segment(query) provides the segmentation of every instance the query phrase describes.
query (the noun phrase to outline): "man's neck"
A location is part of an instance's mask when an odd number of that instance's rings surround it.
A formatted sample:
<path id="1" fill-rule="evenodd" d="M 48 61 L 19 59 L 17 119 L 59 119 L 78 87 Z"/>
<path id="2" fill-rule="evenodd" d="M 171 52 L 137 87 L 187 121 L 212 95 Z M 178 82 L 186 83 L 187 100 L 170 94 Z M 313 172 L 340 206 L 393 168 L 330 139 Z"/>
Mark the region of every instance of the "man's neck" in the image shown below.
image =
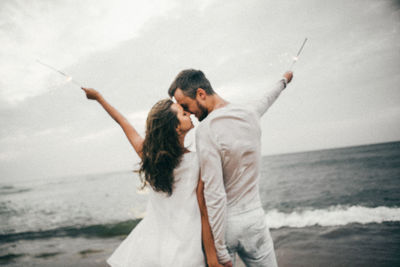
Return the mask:
<path id="1" fill-rule="evenodd" d="M 210 103 L 208 108 L 207 108 L 209 113 L 210 113 L 215 110 L 226 106 L 229 102 L 225 100 L 217 94 L 214 94 L 210 100 Z"/>

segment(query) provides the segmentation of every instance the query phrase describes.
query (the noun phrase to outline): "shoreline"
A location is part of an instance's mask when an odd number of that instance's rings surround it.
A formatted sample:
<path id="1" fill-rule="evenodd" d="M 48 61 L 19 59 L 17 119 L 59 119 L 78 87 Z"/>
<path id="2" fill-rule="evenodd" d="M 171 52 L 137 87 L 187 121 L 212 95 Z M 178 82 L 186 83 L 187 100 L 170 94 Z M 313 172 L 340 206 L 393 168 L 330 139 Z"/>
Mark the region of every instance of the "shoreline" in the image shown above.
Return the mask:
<path id="1" fill-rule="evenodd" d="M 289 228 L 271 229 L 271 233 L 274 243 L 277 260 L 280 267 L 301 266 L 400 266 L 400 258 L 397 252 L 400 245 L 400 222 L 392 222 L 377 224 L 353 224 L 335 227 L 324 227 L 316 226 L 300 228 Z M 42 239 L 17 241 L 10 243 L 4 243 L 0 245 L 0 265 L 12 267 L 17 266 L 56 266 L 99 267 L 108 266 L 106 260 L 123 240 L 125 235 L 121 236 L 104 238 L 94 237 L 87 238 L 83 237 L 57 237 Z M 244 267 L 243 263 L 238 258 L 236 267 Z"/>

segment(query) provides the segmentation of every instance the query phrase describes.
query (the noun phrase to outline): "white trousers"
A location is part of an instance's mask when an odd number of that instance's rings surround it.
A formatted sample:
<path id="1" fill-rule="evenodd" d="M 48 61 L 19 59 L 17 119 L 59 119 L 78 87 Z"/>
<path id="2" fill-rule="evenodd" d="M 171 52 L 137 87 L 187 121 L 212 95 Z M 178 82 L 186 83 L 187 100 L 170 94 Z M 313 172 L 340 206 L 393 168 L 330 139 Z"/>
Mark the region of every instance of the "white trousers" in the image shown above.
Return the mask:
<path id="1" fill-rule="evenodd" d="M 234 267 L 235 265 L 235 257 L 237 253 L 247 267 L 277 267 L 277 263 L 273 243 L 268 226 L 267 225 L 264 211 L 261 207 L 247 212 L 232 214 L 228 214 L 226 230 L 225 234 L 227 247 L 231 257 Z"/>

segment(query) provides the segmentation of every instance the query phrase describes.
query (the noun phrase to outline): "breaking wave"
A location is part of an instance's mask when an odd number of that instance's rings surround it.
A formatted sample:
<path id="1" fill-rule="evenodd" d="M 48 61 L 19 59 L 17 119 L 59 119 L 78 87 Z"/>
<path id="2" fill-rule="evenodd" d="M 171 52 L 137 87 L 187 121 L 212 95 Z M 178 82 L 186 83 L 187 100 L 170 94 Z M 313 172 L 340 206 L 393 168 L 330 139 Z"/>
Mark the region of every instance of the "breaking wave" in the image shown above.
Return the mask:
<path id="1" fill-rule="evenodd" d="M 298 228 L 317 225 L 320 226 L 340 226 L 355 223 L 363 224 L 388 222 L 392 221 L 400 221 L 400 208 L 394 207 L 386 207 L 382 206 L 373 208 L 360 206 L 352 206 L 348 207 L 342 206 L 333 206 L 326 209 L 315 209 L 296 211 L 289 213 L 284 213 L 274 209 L 266 213 L 266 219 L 270 228 L 293 227 Z"/>

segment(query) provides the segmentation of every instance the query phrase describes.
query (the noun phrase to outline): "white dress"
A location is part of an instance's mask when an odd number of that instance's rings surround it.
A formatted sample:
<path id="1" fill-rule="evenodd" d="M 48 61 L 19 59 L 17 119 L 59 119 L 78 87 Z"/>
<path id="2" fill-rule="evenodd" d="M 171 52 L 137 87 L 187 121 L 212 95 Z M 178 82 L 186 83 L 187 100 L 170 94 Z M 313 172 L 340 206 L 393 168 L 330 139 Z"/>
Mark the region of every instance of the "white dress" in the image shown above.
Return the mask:
<path id="1" fill-rule="evenodd" d="M 127 267 L 133 266 L 137 267 L 174 266 L 178 267 L 181 266 L 205 267 L 205 262 L 201 244 L 201 219 L 197 199 L 196 192 L 199 176 L 199 168 L 197 156 L 195 152 L 190 152 L 183 155 L 181 163 L 174 171 L 174 178 L 175 180 L 172 195 L 168 197 L 166 193 L 160 193 L 150 190 L 150 195 L 145 218 L 139 223 L 119 246 L 107 261 L 112 267 Z"/>

